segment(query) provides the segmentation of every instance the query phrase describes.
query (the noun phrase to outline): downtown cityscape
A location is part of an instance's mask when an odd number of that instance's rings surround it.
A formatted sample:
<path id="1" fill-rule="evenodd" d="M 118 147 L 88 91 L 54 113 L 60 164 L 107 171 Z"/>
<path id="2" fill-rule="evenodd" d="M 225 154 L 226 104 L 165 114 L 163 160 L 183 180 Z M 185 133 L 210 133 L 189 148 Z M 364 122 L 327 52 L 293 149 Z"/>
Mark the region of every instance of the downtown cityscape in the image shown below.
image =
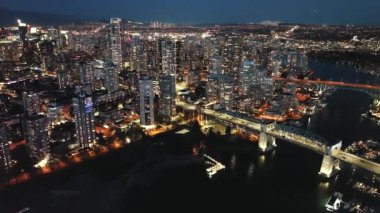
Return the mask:
<path id="1" fill-rule="evenodd" d="M 294 23 L 266 20 L 253 23 L 187 24 L 165 21 L 140 21 L 111 17 L 97 21 L 68 19 L 67 24 L 57 19 L 57 24 L 45 24 L 28 15 L 24 18 L 21 13 L 0 28 L 0 212 L 254 212 L 380 212 L 380 27 L 372 24 L 344 24 Z M 39 20 L 43 16 L 54 18 L 48 14 L 39 14 Z"/>

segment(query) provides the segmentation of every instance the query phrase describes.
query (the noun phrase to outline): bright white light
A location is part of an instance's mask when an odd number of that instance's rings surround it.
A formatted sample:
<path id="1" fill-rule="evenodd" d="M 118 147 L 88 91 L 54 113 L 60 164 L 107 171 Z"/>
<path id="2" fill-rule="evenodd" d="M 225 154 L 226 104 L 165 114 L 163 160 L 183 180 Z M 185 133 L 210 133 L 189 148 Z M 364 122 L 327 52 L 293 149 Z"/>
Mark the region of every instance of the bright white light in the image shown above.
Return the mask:
<path id="1" fill-rule="evenodd" d="M 36 168 L 40 168 L 44 167 L 48 164 L 49 160 L 49 156 L 46 157 L 38 163 L 35 165 L 33 166 Z"/>
<path id="2" fill-rule="evenodd" d="M 203 33 L 201 37 L 203 38 L 210 37 L 210 34 L 208 33 Z"/>

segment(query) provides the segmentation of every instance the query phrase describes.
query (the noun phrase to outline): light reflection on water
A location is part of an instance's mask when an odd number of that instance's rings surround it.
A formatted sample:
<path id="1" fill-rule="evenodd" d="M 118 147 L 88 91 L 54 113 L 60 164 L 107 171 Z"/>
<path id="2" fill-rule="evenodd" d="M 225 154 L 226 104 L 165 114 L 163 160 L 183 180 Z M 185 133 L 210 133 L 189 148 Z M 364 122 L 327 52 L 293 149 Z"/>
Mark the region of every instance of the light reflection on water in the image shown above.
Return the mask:
<path id="1" fill-rule="evenodd" d="M 230 165 L 231 170 L 235 170 L 236 166 L 236 155 L 234 154 L 231 156 Z"/>
<path id="2" fill-rule="evenodd" d="M 254 172 L 255 170 L 255 166 L 253 162 L 252 161 L 249 165 L 247 172 L 247 176 L 249 180 L 253 179 Z"/>
<path id="3" fill-rule="evenodd" d="M 317 205 L 320 209 L 324 209 L 325 206 L 328 201 L 329 197 L 328 195 L 330 191 L 331 186 L 330 182 L 320 182 L 318 185 L 317 189 L 317 193 L 316 197 Z"/>
<path id="4" fill-rule="evenodd" d="M 263 154 L 259 156 L 258 159 L 258 166 L 259 168 L 263 168 L 265 166 L 266 156 Z"/>

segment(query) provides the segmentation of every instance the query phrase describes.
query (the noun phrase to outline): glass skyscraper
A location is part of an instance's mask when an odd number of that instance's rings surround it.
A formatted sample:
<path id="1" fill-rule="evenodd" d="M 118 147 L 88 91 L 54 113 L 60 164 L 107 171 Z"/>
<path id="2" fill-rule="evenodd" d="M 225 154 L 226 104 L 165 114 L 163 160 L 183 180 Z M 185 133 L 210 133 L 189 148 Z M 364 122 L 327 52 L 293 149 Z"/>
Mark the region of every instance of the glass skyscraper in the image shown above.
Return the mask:
<path id="1" fill-rule="evenodd" d="M 44 159 L 50 154 L 49 139 L 48 128 L 49 130 L 49 119 L 47 116 L 40 114 L 36 115 L 28 116 L 25 120 L 25 134 L 29 151 L 31 156 L 35 158 L 39 161 L 43 160 Z"/>
<path id="2" fill-rule="evenodd" d="M 121 20 L 120 18 L 111 18 L 110 23 L 110 30 L 111 50 L 111 54 L 113 63 L 116 65 L 118 73 L 119 72 L 121 71 L 123 66 L 122 61 L 122 57 L 121 38 L 121 30 L 120 26 Z"/>
<path id="3" fill-rule="evenodd" d="M 140 106 L 140 124 L 143 125 L 154 125 L 155 121 L 154 116 L 154 100 L 153 83 L 152 79 L 148 76 L 141 76 L 139 80 L 139 96 L 140 102 L 139 100 Z"/>
<path id="4" fill-rule="evenodd" d="M 81 148 L 85 148 L 92 147 L 96 142 L 95 134 L 94 111 L 92 97 L 87 95 L 81 86 L 76 86 L 76 92 L 77 94 L 75 98 L 73 98 L 73 104 L 75 119 L 76 135 L 78 144 Z"/>
<path id="5" fill-rule="evenodd" d="M 175 78 L 174 74 L 169 74 L 161 77 L 159 82 L 160 90 L 159 108 L 159 112 L 158 113 L 161 121 L 167 123 L 172 121 L 172 117 L 175 116 L 176 112 L 175 93 Z"/>

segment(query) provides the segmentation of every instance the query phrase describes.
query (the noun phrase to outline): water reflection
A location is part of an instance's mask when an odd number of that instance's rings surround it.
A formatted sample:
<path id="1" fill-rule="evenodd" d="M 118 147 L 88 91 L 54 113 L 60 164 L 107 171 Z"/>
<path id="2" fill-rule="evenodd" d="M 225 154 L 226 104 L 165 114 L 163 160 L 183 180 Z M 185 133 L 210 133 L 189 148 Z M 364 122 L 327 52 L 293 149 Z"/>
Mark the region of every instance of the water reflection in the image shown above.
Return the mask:
<path id="1" fill-rule="evenodd" d="M 271 153 L 270 157 L 271 155 L 271 159 L 275 159 L 274 158 L 276 155 L 276 149 L 274 149 Z"/>
<path id="2" fill-rule="evenodd" d="M 265 164 L 266 158 L 267 157 L 263 154 L 259 156 L 258 159 L 258 166 L 259 168 L 263 168 Z"/>
<path id="3" fill-rule="evenodd" d="M 231 170 L 235 170 L 236 166 L 236 155 L 234 154 L 233 153 L 230 161 L 230 166 Z"/>
<path id="4" fill-rule="evenodd" d="M 318 207 L 320 210 L 324 209 L 327 202 L 328 202 L 330 189 L 331 185 L 330 182 L 320 182 L 317 189 L 317 196 L 316 194 L 317 199 L 316 199 Z"/>
<path id="5" fill-rule="evenodd" d="M 253 177 L 254 172 L 255 168 L 255 166 L 253 162 L 251 162 L 248 168 L 247 172 L 247 176 L 250 181 Z"/>
<path id="6" fill-rule="evenodd" d="M 327 193 L 330 186 L 330 182 L 320 182 L 318 186 L 318 191 L 326 193 L 326 191 Z"/>
<path id="7" fill-rule="evenodd" d="M 307 126 L 307 130 L 310 130 L 311 118 L 310 116 L 308 119 Z"/>

